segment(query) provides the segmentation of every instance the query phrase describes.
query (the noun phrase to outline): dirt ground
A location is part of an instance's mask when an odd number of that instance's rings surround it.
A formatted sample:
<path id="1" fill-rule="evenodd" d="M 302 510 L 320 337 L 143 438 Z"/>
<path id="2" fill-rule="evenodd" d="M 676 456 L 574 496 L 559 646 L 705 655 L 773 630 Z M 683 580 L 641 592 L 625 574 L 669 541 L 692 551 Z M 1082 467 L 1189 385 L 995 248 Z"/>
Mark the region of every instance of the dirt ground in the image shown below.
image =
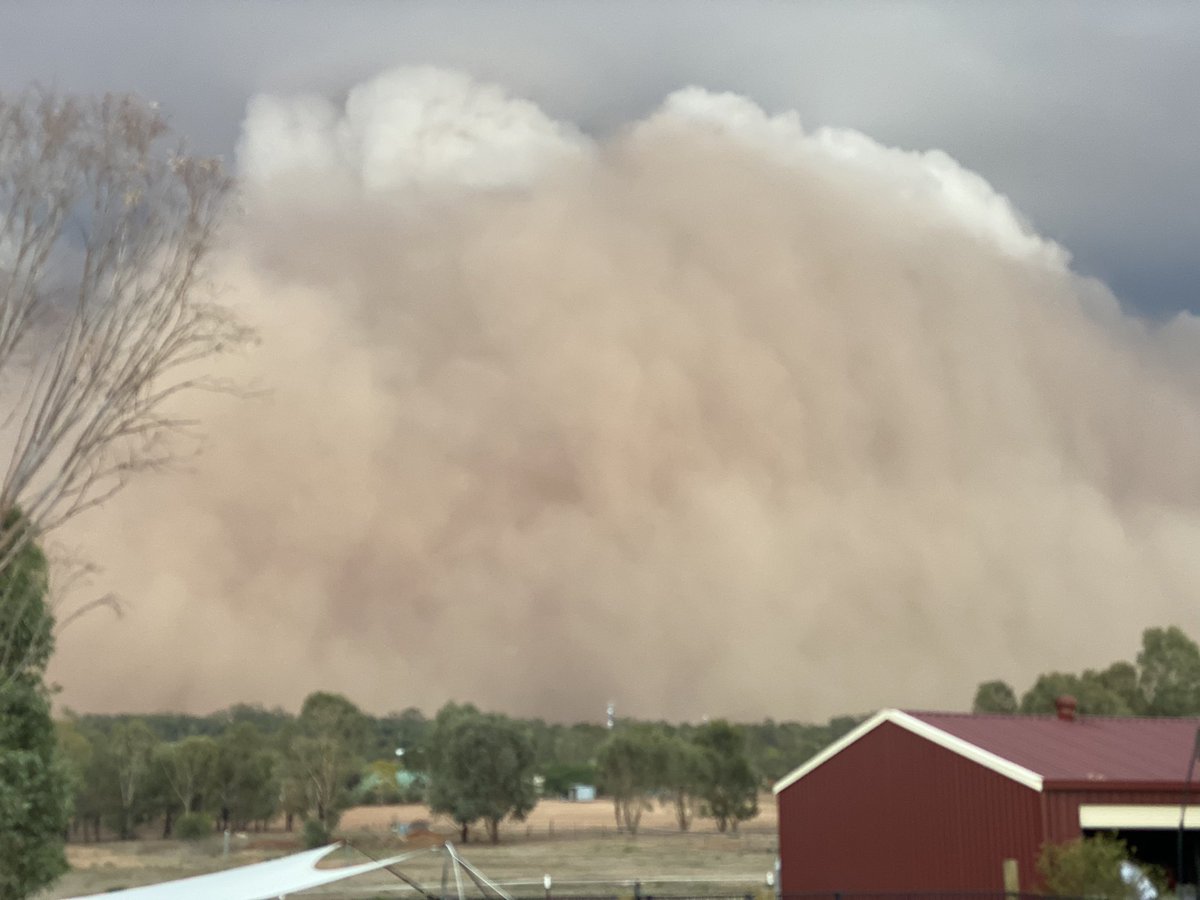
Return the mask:
<path id="1" fill-rule="evenodd" d="M 603 832 L 616 830 L 612 802 L 605 799 L 580 803 L 558 800 L 542 799 L 524 823 L 507 822 L 502 825 L 502 838 L 524 835 L 530 837 L 554 837 L 569 833 Z M 429 821 L 436 832 L 453 834 L 453 824 L 446 819 L 434 817 L 424 805 L 396 805 L 392 806 L 358 807 L 347 811 L 342 819 L 341 828 L 347 831 L 387 829 L 398 823 Z M 759 815 L 741 825 L 743 830 L 775 833 L 777 821 L 774 797 L 766 793 L 759 798 Z M 644 831 L 678 831 L 673 806 L 657 806 L 643 813 L 640 827 Z M 691 829 L 698 832 L 715 832 L 715 823 L 710 819 L 696 819 Z"/>
<path id="2" fill-rule="evenodd" d="M 760 798 L 760 817 L 743 824 L 739 834 L 717 834 L 709 821 L 699 820 L 691 833 L 677 832 L 670 808 L 646 812 L 640 834 L 634 837 L 615 832 L 610 802 L 576 803 L 543 800 L 525 823 L 504 823 L 498 847 L 474 841 L 461 845 L 451 823 L 432 817 L 424 806 L 361 807 L 346 811 L 338 834 L 353 845 L 335 853 L 330 862 L 341 865 L 365 861 L 355 846 L 375 857 L 420 849 L 418 857 L 401 865 L 404 872 L 438 893 L 444 858 L 434 849 L 448 838 L 454 841 L 461 855 L 514 896 L 544 897 L 543 875 L 552 875 L 554 896 L 631 895 L 637 882 L 643 895 L 670 896 L 758 893 L 777 856 L 773 798 Z M 301 849 L 298 834 L 273 833 L 232 836 L 230 855 L 224 856 L 220 837 L 192 845 L 175 841 L 149 840 L 68 846 L 71 871 L 39 899 L 64 898 L 189 876 L 259 861 Z M 392 874 L 377 872 L 303 895 L 330 898 L 400 897 L 415 895 Z M 391 830 L 393 823 L 430 822 L 432 832 L 415 832 L 405 839 Z"/>

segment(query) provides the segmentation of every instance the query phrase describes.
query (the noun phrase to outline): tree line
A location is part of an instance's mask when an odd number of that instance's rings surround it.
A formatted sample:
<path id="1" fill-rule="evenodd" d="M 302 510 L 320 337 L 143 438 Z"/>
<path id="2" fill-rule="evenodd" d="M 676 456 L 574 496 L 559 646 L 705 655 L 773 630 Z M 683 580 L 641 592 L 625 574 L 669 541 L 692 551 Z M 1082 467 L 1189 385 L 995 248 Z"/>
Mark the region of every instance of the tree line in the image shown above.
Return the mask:
<path id="1" fill-rule="evenodd" d="M 1068 695 L 1076 699 L 1078 712 L 1082 714 L 1118 716 L 1138 715 L 1155 716 L 1183 716 L 1200 715 L 1200 646 L 1177 626 L 1147 628 L 1142 634 L 1141 647 L 1134 661 L 1115 661 L 1104 669 L 1086 669 L 1079 673 L 1054 671 L 1041 674 L 1019 698 L 1013 688 L 1003 680 L 984 681 L 977 686 L 972 710 L 977 713 L 1018 713 L 1025 714 L 1054 713 L 1057 697 Z"/>
<path id="2" fill-rule="evenodd" d="M 719 720 L 698 725 L 622 720 L 612 730 L 598 723 L 562 724 L 482 712 L 470 704 L 447 703 L 432 718 L 415 708 L 373 717 L 339 694 L 320 692 L 308 696 L 298 714 L 242 703 L 210 715 L 67 715 L 53 726 L 73 812 L 68 831 L 77 840 L 97 840 L 103 832 L 129 838 L 154 826 L 164 837 L 203 834 L 214 830 L 263 828 L 280 819 L 288 830 L 303 821 L 316 840 L 325 838 L 348 806 L 365 803 L 424 802 L 456 823 L 465 841 L 477 824 L 495 841 L 504 818 L 523 819 L 542 796 L 564 796 L 577 784 L 595 785 L 613 804 L 616 827 L 636 834 L 643 813 L 657 803 L 671 806 L 679 829 L 688 830 L 698 816 L 712 816 L 719 830 L 732 829 L 757 813 L 757 793 L 856 725 L 861 717 L 838 717 L 822 725 L 772 721 L 735 725 Z M 1057 696 L 1074 695 L 1082 715 L 1200 715 L 1200 647 L 1177 626 L 1146 629 L 1135 661 L 1116 661 L 1104 669 L 1042 673 L 1021 697 L 1003 680 L 980 683 L 973 704 L 974 712 L 1053 713 Z"/>
<path id="3" fill-rule="evenodd" d="M 504 818 L 522 819 L 542 796 L 562 797 L 578 784 L 592 785 L 613 802 L 617 828 L 636 834 L 642 813 L 656 803 L 671 804 L 680 830 L 688 830 L 697 815 L 711 816 L 723 832 L 757 813 L 757 793 L 859 720 L 848 716 L 820 725 L 786 723 L 678 725 L 620 720 L 613 729 L 594 723 L 562 724 L 482 712 L 470 704 L 447 703 L 430 719 L 415 707 L 376 718 L 342 695 L 318 691 L 305 700 L 298 714 L 241 703 L 211 715 L 66 715 L 54 724 L 73 812 L 66 832 L 75 840 L 97 840 L 106 834 L 129 839 L 154 827 L 162 837 L 195 837 L 215 831 L 264 829 L 280 818 L 288 831 L 301 821 L 314 841 L 326 838 L 348 805 L 423 801 L 458 824 L 463 841 L 478 822 L 495 841 Z"/>

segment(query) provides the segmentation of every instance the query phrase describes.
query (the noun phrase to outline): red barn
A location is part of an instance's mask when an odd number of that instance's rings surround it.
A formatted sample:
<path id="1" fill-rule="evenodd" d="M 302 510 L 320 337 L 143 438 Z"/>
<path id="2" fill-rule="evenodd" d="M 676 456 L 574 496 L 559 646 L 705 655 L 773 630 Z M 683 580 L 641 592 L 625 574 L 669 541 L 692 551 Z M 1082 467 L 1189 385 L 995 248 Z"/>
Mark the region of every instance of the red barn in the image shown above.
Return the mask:
<path id="1" fill-rule="evenodd" d="M 1057 716 L 980 715 L 883 710 L 777 783 L 781 893 L 916 891 L 1002 891 L 1004 860 L 1015 860 L 1021 890 L 1038 888 L 1036 862 L 1041 845 L 1114 830 L 1137 850 L 1138 858 L 1175 870 L 1181 803 L 1200 797 L 1190 781 L 1200 719 L 1075 716 L 1074 702 L 1064 697 Z M 1195 883 L 1200 805 L 1188 809 L 1184 881 Z"/>

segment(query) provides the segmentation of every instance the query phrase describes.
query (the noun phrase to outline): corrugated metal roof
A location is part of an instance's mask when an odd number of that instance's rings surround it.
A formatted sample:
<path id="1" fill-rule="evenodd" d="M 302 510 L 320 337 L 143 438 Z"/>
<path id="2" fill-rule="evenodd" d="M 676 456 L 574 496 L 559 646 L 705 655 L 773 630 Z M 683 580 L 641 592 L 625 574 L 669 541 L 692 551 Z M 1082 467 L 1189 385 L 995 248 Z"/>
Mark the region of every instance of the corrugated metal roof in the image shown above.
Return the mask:
<path id="1" fill-rule="evenodd" d="M 1072 722 L 1054 716 L 988 715 L 911 711 L 907 715 L 1041 775 L 1046 782 L 1184 782 L 1200 725 L 1200 718 L 1078 717 Z"/>

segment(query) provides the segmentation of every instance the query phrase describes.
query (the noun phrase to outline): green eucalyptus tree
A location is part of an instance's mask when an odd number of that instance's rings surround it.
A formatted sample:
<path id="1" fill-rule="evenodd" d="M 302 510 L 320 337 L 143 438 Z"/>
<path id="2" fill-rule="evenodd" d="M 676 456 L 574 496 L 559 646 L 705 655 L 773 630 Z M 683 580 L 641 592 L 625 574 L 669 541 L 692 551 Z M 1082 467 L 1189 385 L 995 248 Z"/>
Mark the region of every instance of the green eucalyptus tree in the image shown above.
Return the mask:
<path id="1" fill-rule="evenodd" d="M 429 804 L 435 812 L 447 813 L 459 824 L 465 841 L 471 822 L 484 820 L 491 843 L 499 843 L 499 825 L 507 817 L 520 821 L 535 807 L 537 800 L 533 782 L 535 755 L 533 744 L 521 725 L 504 716 L 480 714 L 472 709 L 459 708 L 446 715 L 439 713 L 439 721 L 435 723 Z"/>
<path id="2" fill-rule="evenodd" d="M 0 897 L 22 898 L 53 881 L 66 867 L 63 843 L 70 816 L 70 769 L 57 753 L 56 735 L 43 676 L 53 645 L 53 618 L 46 605 L 48 577 L 46 560 L 18 511 L 10 512 L 3 534 L 26 533 L 20 547 L 9 554 L 0 545 L 0 554 L 10 556 L 8 564 L 0 569 L 0 650 L 7 650 L 0 658 Z"/>

